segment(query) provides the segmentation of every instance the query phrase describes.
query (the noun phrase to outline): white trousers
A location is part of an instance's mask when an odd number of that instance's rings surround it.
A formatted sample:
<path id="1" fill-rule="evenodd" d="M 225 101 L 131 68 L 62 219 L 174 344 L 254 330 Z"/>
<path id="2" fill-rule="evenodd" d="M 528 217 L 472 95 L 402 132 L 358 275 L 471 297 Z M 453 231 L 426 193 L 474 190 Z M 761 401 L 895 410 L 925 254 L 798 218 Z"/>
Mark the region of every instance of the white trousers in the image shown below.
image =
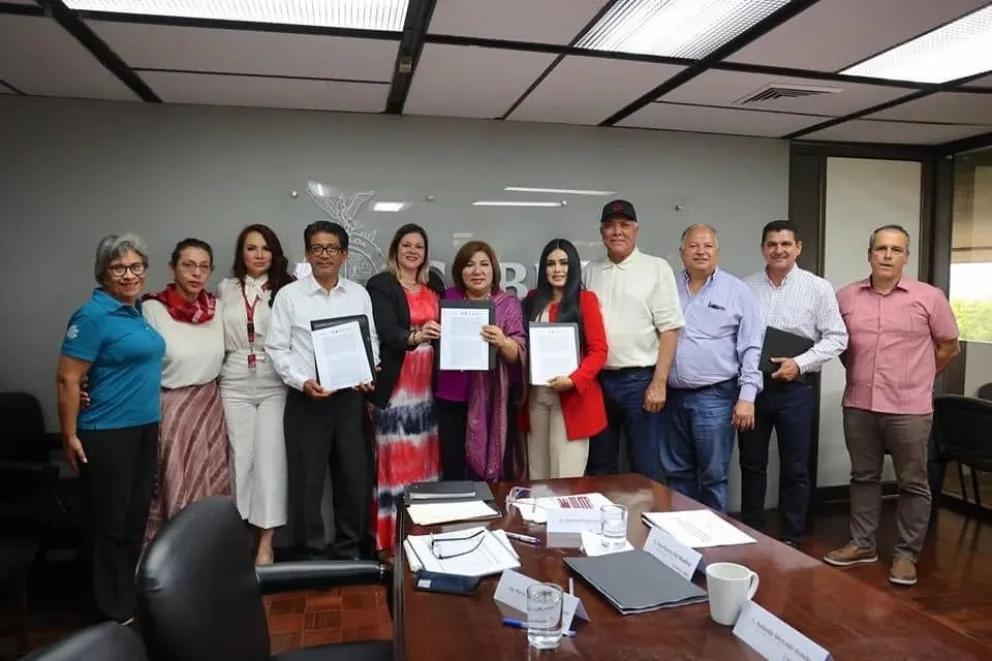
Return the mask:
<path id="1" fill-rule="evenodd" d="M 287 471 L 283 419 L 287 390 L 268 362 L 259 362 L 255 372 L 248 370 L 246 357 L 231 353 L 224 367 L 221 378 L 221 392 L 227 425 L 231 452 L 231 471 L 236 501 L 241 516 L 254 526 L 265 529 L 276 528 L 287 522 Z"/>
<path id="2" fill-rule="evenodd" d="M 529 396 L 529 412 L 530 432 L 528 440 L 528 458 L 530 479 L 535 480 L 574 477 L 581 477 L 585 473 L 589 447 L 589 439 L 568 440 L 559 395 L 548 387 L 539 386 L 531 388 Z"/>

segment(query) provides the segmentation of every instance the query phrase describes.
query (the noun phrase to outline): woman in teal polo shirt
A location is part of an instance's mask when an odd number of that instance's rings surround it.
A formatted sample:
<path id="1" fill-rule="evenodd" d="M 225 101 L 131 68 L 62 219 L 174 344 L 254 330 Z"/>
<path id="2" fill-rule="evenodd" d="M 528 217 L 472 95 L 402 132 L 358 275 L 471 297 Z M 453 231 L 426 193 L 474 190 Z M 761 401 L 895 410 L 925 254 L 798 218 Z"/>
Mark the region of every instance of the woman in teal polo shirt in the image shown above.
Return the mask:
<path id="1" fill-rule="evenodd" d="M 160 413 L 160 383 L 165 342 L 141 315 L 140 298 L 148 265 L 148 252 L 142 241 L 134 234 L 108 235 L 97 245 L 95 275 L 98 285 L 90 299 L 71 316 L 63 341 L 57 375 L 59 416 L 65 456 L 72 469 L 80 474 L 90 506 L 92 575 L 95 605 L 103 616 L 123 623 L 132 617 L 135 603 L 134 573 L 140 554 L 154 486 Z M 80 408 L 80 389 L 85 378 L 90 402 L 85 408 Z"/>

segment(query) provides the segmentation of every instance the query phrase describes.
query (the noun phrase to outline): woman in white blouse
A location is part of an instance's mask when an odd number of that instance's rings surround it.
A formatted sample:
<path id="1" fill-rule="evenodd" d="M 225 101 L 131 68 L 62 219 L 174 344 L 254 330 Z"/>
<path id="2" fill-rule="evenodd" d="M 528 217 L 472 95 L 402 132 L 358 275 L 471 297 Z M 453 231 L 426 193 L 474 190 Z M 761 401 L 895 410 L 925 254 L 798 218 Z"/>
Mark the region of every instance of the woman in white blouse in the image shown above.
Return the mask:
<path id="1" fill-rule="evenodd" d="M 268 328 L 272 302 L 278 289 L 294 279 L 288 272 L 288 261 L 274 232 L 266 225 L 256 224 L 243 229 L 237 240 L 233 270 L 234 276 L 220 282 L 218 293 L 223 305 L 223 324 L 226 355 L 221 376 L 221 392 L 228 427 L 236 501 L 242 517 L 258 530 L 258 547 L 255 564 L 270 564 L 273 560 L 273 531 L 287 521 L 287 474 L 283 422 L 286 388 L 265 354 L 264 341 Z"/>
<path id="2" fill-rule="evenodd" d="M 162 524 L 190 503 L 209 496 L 231 494 L 227 449 L 227 431 L 218 381 L 224 357 L 224 341 L 221 306 L 215 296 L 205 289 L 213 269 L 213 254 L 210 245 L 198 239 L 187 238 L 177 244 L 170 259 L 174 280 L 161 291 L 144 296 L 142 313 L 150 324 L 164 337 L 166 346 L 162 369 L 161 385 L 162 389 L 157 482 L 145 536 L 147 541 L 153 538 Z"/>

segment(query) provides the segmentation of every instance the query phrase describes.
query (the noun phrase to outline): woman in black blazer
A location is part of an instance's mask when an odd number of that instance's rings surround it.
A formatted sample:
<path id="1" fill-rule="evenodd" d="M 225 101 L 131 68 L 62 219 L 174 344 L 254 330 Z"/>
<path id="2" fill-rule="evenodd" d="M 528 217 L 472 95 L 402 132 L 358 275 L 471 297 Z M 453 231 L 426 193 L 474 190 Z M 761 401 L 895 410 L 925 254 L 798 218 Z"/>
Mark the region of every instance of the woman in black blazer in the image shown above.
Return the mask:
<path id="1" fill-rule="evenodd" d="M 439 479 L 439 448 L 437 427 L 433 413 L 433 383 L 436 343 L 440 333 L 439 310 L 444 284 L 440 277 L 430 269 L 428 236 L 422 227 L 408 223 L 397 230 L 388 248 L 386 269 L 369 280 L 366 286 L 372 302 L 375 324 L 380 343 L 380 368 L 375 389 L 370 397 L 377 451 L 377 548 L 384 556 L 392 556 L 394 549 L 396 502 L 409 484 Z"/>

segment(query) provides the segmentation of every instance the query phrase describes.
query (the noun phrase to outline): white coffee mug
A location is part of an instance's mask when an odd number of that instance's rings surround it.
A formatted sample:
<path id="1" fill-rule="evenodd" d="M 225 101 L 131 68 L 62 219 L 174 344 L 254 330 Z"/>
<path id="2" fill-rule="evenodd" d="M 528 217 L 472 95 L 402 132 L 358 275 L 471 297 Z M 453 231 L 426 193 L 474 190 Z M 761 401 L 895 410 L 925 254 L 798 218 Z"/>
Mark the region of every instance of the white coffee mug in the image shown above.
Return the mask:
<path id="1" fill-rule="evenodd" d="M 708 565 L 706 569 L 707 587 L 711 616 L 714 621 L 723 625 L 734 626 L 746 601 L 752 599 L 758 589 L 759 578 L 756 573 L 744 566 L 738 564 L 721 562 Z"/>

